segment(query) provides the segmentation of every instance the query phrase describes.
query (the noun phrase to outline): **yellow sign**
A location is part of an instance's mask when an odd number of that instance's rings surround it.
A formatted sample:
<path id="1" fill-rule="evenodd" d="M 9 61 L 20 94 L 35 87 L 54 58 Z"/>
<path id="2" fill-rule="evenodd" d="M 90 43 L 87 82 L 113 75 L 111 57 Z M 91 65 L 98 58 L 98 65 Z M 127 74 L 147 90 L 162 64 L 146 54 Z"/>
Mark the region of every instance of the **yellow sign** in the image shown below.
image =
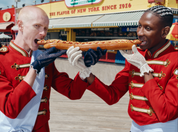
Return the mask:
<path id="1" fill-rule="evenodd" d="M 149 8 L 147 7 L 151 4 L 146 0 L 103 0 L 100 2 L 95 4 L 89 5 L 79 6 L 75 6 L 68 8 L 64 0 L 62 1 L 58 1 L 44 4 L 38 5 L 37 6 L 41 8 L 48 14 L 49 18 L 53 18 L 68 17 L 80 16 L 87 15 L 104 14 L 109 13 L 124 12 L 137 10 L 144 10 Z M 177 6 L 176 1 L 170 0 L 169 1 L 165 6 L 173 8 L 177 8 Z M 74 2 L 80 1 L 80 2 L 85 0 L 67 0 L 69 1 Z M 87 0 L 89 1 L 91 0 Z"/>
<path id="2" fill-rule="evenodd" d="M 44 4 L 40 5 L 36 5 L 41 8 L 48 14 L 49 18 L 57 18 L 64 17 L 77 16 L 90 15 L 101 14 L 118 12 L 129 11 L 138 10 L 141 5 L 143 9 L 147 8 L 147 4 L 149 3 L 142 0 L 138 0 L 140 1 L 140 4 L 139 4 L 132 0 L 102 0 L 101 2 L 96 4 L 88 5 L 73 7 L 68 8 L 65 3 L 65 1 L 61 1 Z"/>
<path id="3" fill-rule="evenodd" d="M 66 6 L 70 8 L 71 7 L 81 6 L 88 5 L 97 4 L 101 2 L 103 0 L 65 0 L 65 2 Z"/>

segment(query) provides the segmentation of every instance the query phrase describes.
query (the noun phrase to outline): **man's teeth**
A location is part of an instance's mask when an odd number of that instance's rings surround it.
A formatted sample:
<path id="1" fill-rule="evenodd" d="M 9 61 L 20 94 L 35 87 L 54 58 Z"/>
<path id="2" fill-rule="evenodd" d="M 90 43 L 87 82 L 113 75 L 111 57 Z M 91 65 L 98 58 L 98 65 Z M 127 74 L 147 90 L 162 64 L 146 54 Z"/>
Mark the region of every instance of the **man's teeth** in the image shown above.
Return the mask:
<path id="1" fill-rule="evenodd" d="M 142 41 L 142 44 L 146 44 L 146 41 Z"/>

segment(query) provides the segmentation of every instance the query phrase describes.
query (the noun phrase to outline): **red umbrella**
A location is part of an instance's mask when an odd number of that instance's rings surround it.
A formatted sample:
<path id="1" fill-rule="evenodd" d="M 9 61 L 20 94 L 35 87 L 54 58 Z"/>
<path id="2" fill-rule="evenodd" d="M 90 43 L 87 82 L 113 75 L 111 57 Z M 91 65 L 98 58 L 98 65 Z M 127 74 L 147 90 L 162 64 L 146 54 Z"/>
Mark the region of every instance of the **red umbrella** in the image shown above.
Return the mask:
<path id="1" fill-rule="evenodd" d="M 172 24 L 172 28 L 173 28 L 171 33 L 174 38 L 178 38 L 178 22 L 176 20 L 176 22 Z"/>

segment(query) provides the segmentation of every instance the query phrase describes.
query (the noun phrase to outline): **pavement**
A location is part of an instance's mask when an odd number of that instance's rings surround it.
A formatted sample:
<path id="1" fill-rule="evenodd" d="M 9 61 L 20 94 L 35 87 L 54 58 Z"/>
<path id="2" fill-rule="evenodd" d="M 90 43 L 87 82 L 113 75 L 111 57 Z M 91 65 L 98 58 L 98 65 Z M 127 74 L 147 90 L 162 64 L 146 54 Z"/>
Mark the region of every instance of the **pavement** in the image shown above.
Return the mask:
<path id="1" fill-rule="evenodd" d="M 129 95 L 130 94 L 126 93 L 121 100 L 117 103 L 113 105 L 108 105 L 101 99 L 93 93 L 87 90 L 86 91 L 83 96 L 80 100 L 71 100 L 64 96 L 58 93 L 52 89 L 51 94 L 50 103 L 50 107 L 51 115 L 49 124 L 51 132 L 130 132 L 131 120 L 127 113 L 127 109 L 129 100 Z M 103 82 L 108 86 L 114 80 L 115 76 L 118 72 L 124 68 L 124 65 L 122 65 L 111 63 L 99 62 L 92 67 L 92 73 L 98 77 Z M 78 71 L 79 70 L 69 64 L 68 60 L 64 58 L 58 58 L 55 62 L 56 68 L 61 72 L 67 72 L 70 78 L 74 78 Z"/>

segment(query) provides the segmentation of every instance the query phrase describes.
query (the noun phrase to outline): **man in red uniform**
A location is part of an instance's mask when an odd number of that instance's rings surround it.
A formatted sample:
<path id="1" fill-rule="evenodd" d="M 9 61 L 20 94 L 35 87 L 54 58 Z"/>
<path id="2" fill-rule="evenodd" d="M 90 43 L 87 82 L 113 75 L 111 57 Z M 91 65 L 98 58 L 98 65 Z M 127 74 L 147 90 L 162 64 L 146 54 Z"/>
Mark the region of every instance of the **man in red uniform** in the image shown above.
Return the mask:
<path id="1" fill-rule="evenodd" d="M 112 84 L 108 86 L 103 83 L 96 77 L 92 74 L 86 79 L 91 85 L 87 88 L 104 100 L 107 104 L 111 105 L 117 103 L 123 95 L 129 91 L 130 99 L 128 107 L 128 112 L 130 116 L 133 120 L 131 128 L 131 132 L 178 132 L 178 65 L 178 53 L 171 44 L 166 38 L 172 24 L 173 16 L 172 12 L 170 9 L 163 6 L 155 6 L 148 9 L 142 16 L 139 21 L 137 32 L 138 37 L 142 42 L 137 50 L 136 46 L 132 46 L 132 51 L 121 51 L 122 55 L 126 58 L 125 68 L 116 75 L 115 79 Z M 102 49 L 98 48 L 98 51 L 91 50 L 91 49 L 87 51 L 84 57 L 84 61 L 85 65 L 89 67 L 97 62 L 101 56 Z M 82 58 L 78 59 L 79 54 L 69 54 L 69 56 L 70 61 L 73 65 L 78 67 L 79 59 L 81 63 Z"/>
<path id="2" fill-rule="evenodd" d="M 0 61 L 0 127 L 0 131 L 5 132 L 13 131 L 14 132 L 20 131 L 29 132 L 49 132 L 48 120 L 50 116 L 49 105 L 50 92 L 52 87 L 57 91 L 63 95 L 71 99 L 80 99 L 85 91 L 88 84 L 80 79 L 79 75 L 76 76 L 74 80 L 69 78 L 67 74 L 63 72 L 58 72 L 53 62 L 58 56 L 62 55 L 66 51 L 58 51 L 54 48 L 49 49 L 42 53 L 38 49 L 37 40 L 44 39 L 47 33 L 49 23 L 49 19 L 46 13 L 40 8 L 31 6 L 26 7 L 22 8 L 19 14 L 17 23 L 19 31 L 17 36 L 15 40 L 10 42 L 9 47 L 2 47 L 3 49 L 0 54 L 0 59 L 5 61 Z"/>

